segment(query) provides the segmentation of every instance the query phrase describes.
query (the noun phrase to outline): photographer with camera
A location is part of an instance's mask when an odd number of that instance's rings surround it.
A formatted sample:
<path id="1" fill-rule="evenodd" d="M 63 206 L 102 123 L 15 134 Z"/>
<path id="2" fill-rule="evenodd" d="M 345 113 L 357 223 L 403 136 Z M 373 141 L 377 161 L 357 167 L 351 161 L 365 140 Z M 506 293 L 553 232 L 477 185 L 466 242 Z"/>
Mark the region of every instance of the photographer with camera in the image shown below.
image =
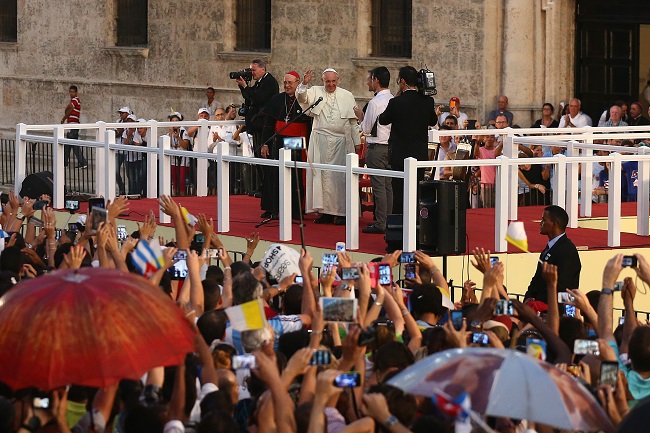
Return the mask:
<path id="1" fill-rule="evenodd" d="M 413 157 L 420 161 L 428 161 L 428 127 L 436 125 L 437 121 L 433 98 L 425 95 L 418 90 L 418 72 L 413 66 L 407 66 L 399 69 L 397 81 L 401 93 L 389 101 L 385 111 L 378 118 L 380 125 L 392 125 L 388 141 L 389 149 L 389 163 L 394 171 L 404 171 L 404 158 Z M 393 178 L 393 213 L 403 214 L 403 179 Z M 424 176 L 424 170 L 418 169 L 418 180 L 422 180 Z"/>
<path id="2" fill-rule="evenodd" d="M 277 81 L 271 74 L 267 72 L 265 60 L 255 59 L 250 63 L 250 68 L 235 72 L 230 72 L 230 78 L 235 80 L 239 87 L 245 102 L 239 114 L 245 117 L 246 130 L 253 136 L 253 144 L 255 157 L 261 158 L 262 132 L 264 124 L 264 117 L 259 115 L 263 108 L 271 98 L 279 93 L 279 85 Z M 261 187 L 264 183 L 264 178 L 268 167 L 256 166 L 257 179 L 254 180 L 254 186 L 256 190 L 250 194 L 261 198 Z M 255 80 L 255 84 L 250 86 L 251 80 Z"/>

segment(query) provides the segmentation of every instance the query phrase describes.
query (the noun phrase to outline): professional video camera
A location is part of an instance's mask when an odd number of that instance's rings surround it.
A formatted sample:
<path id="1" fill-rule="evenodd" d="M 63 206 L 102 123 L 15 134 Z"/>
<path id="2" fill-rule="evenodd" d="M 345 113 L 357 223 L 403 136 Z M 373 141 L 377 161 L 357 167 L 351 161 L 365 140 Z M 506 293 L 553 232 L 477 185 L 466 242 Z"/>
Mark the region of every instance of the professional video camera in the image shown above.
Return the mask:
<path id="1" fill-rule="evenodd" d="M 419 93 L 420 93 L 426 96 L 432 96 L 437 94 L 435 79 L 435 73 L 430 71 L 426 66 L 418 72 L 418 83 L 417 85 Z"/>
<path id="2" fill-rule="evenodd" d="M 247 82 L 251 81 L 253 79 L 252 70 L 251 68 L 242 69 L 244 70 L 229 73 L 229 78 L 232 79 L 242 78 L 243 79 Z"/>

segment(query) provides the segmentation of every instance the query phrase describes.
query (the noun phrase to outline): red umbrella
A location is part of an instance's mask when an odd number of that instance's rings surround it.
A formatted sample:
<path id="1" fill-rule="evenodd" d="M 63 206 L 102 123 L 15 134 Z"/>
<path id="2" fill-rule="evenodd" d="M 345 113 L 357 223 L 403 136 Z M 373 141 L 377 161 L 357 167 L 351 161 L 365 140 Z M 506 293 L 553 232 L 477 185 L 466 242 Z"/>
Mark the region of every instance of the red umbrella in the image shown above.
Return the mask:
<path id="1" fill-rule="evenodd" d="M 33 386 L 46 390 L 70 384 L 104 387 L 123 378 L 136 379 L 152 367 L 181 363 L 187 353 L 194 350 L 194 332 L 181 311 L 165 294 L 142 277 L 110 269 L 96 268 L 83 268 L 78 270 L 61 270 L 42 277 L 19 283 L 0 299 L 0 380 L 15 389 Z"/>

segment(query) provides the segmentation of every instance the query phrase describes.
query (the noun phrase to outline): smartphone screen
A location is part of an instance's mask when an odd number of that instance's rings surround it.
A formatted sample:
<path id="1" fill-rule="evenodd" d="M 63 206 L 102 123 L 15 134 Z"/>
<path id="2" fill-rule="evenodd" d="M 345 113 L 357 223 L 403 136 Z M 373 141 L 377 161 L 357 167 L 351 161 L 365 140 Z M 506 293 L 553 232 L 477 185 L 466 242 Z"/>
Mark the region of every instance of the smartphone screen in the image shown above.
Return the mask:
<path id="1" fill-rule="evenodd" d="M 334 383 L 336 387 L 343 388 L 360 386 L 361 381 L 360 380 L 360 373 L 356 372 L 349 372 L 347 373 L 343 373 L 336 376 Z"/>
<path id="2" fill-rule="evenodd" d="M 331 363 L 331 353 L 327 350 L 315 350 L 313 353 L 312 358 L 309 365 L 315 366 L 319 366 L 328 365 Z"/>
<path id="3" fill-rule="evenodd" d="M 105 208 L 105 201 L 103 197 L 97 197 L 93 198 L 88 199 L 88 206 L 90 210 L 94 207 Z"/>
<path id="4" fill-rule="evenodd" d="M 122 225 L 118 225 L 117 228 L 117 239 L 121 241 L 125 240 L 128 236 L 128 234 L 125 226 Z"/>
<path id="5" fill-rule="evenodd" d="M 460 330 L 462 326 L 463 318 L 463 312 L 458 310 L 452 310 L 451 312 L 451 316 L 452 324 L 455 330 L 460 331 Z"/>
<path id="6" fill-rule="evenodd" d="M 572 295 L 567 292 L 558 292 L 558 303 L 567 304 L 574 301 L 575 299 Z"/>
<path id="7" fill-rule="evenodd" d="M 323 254 L 322 263 L 323 265 L 327 265 L 338 264 L 338 258 L 337 254 L 333 253 L 325 253 Z"/>
<path id="8" fill-rule="evenodd" d="M 484 333 L 480 333 L 476 332 L 472 334 L 472 343 L 477 344 L 483 345 L 487 345 L 489 341 L 488 335 Z"/>
<path id="9" fill-rule="evenodd" d="M 100 224 L 104 222 L 105 223 L 108 219 L 108 211 L 102 207 L 93 206 L 91 209 L 92 223 L 91 229 L 94 234 L 97 230 Z"/>
<path id="10" fill-rule="evenodd" d="M 296 276 L 294 282 L 297 284 L 303 284 L 304 280 L 302 276 Z"/>
<path id="11" fill-rule="evenodd" d="M 182 259 L 184 260 L 179 260 L 171 267 L 167 271 L 171 280 L 182 280 L 186 278 L 188 273 L 188 269 L 187 267 L 186 260 Z"/>
<path id="12" fill-rule="evenodd" d="M 378 268 L 379 272 L 379 276 L 378 281 L 380 285 L 389 286 L 392 282 L 392 272 L 391 268 L 389 264 L 380 264 Z"/>
<path id="13" fill-rule="evenodd" d="M 499 261 L 499 258 L 497 257 L 492 256 L 491 255 L 490 260 L 491 265 L 493 265 Z"/>
<path id="14" fill-rule="evenodd" d="M 256 359 L 254 355 L 250 354 L 245 354 L 243 355 L 234 355 L 232 358 L 232 369 L 236 370 L 241 369 L 256 369 Z"/>
<path id="15" fill-rule="evenodd" d="M 415 263 L 415 261 L 414 252 L 402 252 L 400 256 L 400 263 Z"/>
<path id="16" fill-rule="evenodd" d="M 634 256 L 624 256 L 621 263 L 623 267 L 637 267 L 637 258 Z"/>
<path id="17" fill-rule="evenodd" d="M 589 354 L 594 355 L 599 355 L 599 349 L 598 342 L 594 340 L 578 339 L 574 341 L 574 354 L 581 355 L 585 355 Z"/>
<path id="18" fill-rule="evenodd" d="M 565 315 L 568 317 L 575 317 L 576 315 L 576 307 L 571 305 L 567 305 L 569 304 L 565 305 Z"/>
<path id="19" fill-rule="evenodd" d="M 601 361 L 600 381 L 600 385 L 603 386 L 608 385 L 615 389 L 617 383 L 619 366 L 618 368 L 618 362 L 614 361 Z"/>
<path id="20" fill-rule="evenodd" d="M 185 260 L 187 257 L 187 250 L 183 249 L 178 249 L 180 250 L 177 250 L 173 258 L 173 260 Z"/>
<path id="21" fill-rule="evenodd" d="M 323 317 L 324 320 L 328 322 L 354 322 L 357 316 L 358 299 L 354 298 L 353 299 L 345 298 L 330 298 L 320 297 L 319 301 Z"/>
<path id="22" fill-rule="evenodd" d="M 202 233 L 199 233 L 194 236 L 194 242 L 196 243 L 203 244 L 204 242 L 205 237 L 204 236 Z"/>
<path id="23" fill-rule="evenodd" d="M 405 266 L 405 278 L 408 279 L 415 279 L 416 277 L 415 268 L 415 264 L 411 263 L 407 263 Z"/>
<path id="24" fill-rule="evenodd" d="M 344 280 L 358 280 L 359 276 L 358 269 L 353 267 L 349 267 L 351 268 L 342 268 L 341 271 L 341 279 Z"/>

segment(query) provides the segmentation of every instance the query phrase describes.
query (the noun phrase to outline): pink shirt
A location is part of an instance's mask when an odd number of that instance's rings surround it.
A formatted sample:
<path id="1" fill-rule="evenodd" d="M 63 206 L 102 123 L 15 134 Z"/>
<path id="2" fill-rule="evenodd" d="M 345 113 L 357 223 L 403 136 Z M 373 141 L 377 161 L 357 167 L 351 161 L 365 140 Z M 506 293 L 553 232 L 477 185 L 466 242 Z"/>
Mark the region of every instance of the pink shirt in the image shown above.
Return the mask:
<path id="1" fill-rule="evenodd" d="M 496 166 L 481 166 L 481 184 L 489 184 L 494 185 L 495 181 L 496 173 Z M 480 146 L 478 159 L 495 159 L 496 147 L 490 150 Z"/>

